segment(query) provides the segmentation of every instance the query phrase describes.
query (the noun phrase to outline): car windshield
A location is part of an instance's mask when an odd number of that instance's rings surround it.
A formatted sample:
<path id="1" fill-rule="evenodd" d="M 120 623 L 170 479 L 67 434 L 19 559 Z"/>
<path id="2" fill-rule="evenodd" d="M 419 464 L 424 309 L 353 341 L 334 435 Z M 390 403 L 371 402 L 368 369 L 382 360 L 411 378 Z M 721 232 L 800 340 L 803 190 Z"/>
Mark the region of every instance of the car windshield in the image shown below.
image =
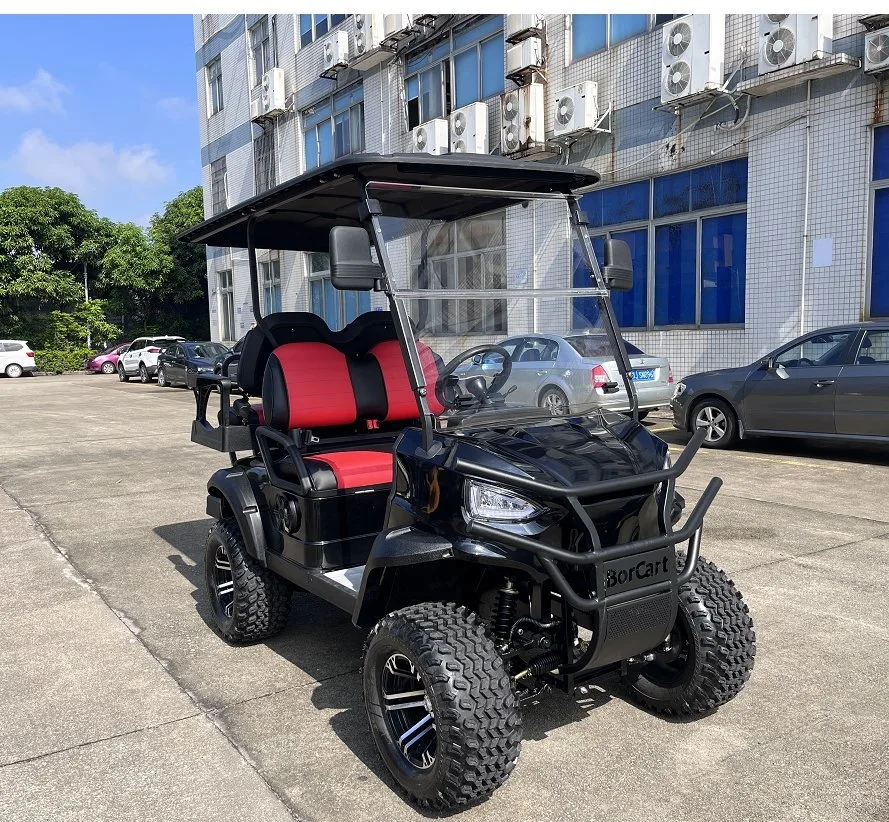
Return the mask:
<path id="1" fill-rule="evenodd" d="M 230 352 L 229 348 L 219 343 L 213 342 L 204 342 L 200 343 L 193 343 L 185 345 L 186 354 L 190 357 L 209 359 L 213 359 L 219 356 Z"/>
<path id="2" fill-rule="evenodd" d="M 525 418 L 550 416 L 552 396 L 578 414 L 589 413 L 603 405 L 602 381 L 621 381 L 615 361 L 616 352 L 602 322 L 606 292 L 594 287 L 594 277 L 584 261 L 580 239 L 573 235 L 567 200 L 550 196 L 546 199 L 531 197 L 504 209 L 454 221 L 420 220 L 383 215 L 379 221 L 386 244 L 390 281 L 413 329 L 413 337 L 426 379 L 430 409 L 446 428 L 472 424 L 475 413 Z M 607 374 L 582 367 L 576 340 L 595 340 L 596 358 L 611 363 Z M 454 211 L 472 212 L 472 203 L 465 203 Z M 454 199 L 470 195 L 455 193 Z"/>

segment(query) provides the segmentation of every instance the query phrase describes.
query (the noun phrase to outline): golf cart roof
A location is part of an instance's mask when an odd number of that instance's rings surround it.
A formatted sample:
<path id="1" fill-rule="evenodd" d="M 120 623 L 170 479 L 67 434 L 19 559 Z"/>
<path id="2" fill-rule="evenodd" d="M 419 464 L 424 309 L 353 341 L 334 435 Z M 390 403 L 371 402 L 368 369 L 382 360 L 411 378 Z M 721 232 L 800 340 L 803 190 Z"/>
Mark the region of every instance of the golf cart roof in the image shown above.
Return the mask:
<path id="1" fill-rule="evenodd" d="M 365 196 L 365 185 L 369 182 L 398 184 L 388 189 L 374 188 L 369 195 L 379 201 L 385 214 L 420 219 L 455 219 L 479 214 L 509 205 L 516 199 L 492 194 L 491 190 L 527 192 L 533 194 L 569 194 L 596 184 L 600 178 L 596 172 L 582 167 L 511 160 L 500 156 L 461 154 L 439 156 L 416 154 L 391 155 L 369 154 L 352 155 L 293 179 L 203 222 L 179 235 L 182 241 L 225 247 L 247 247 L 247 224 L 250 217 L 255 218 L 255 244 L 256 248 L 308 251 L 327 251 L 329 230 L 335 225 L 360 226 L 359 207 Z M 410 189 L 412 184 L 480 190 L 480 195 L 471 197 L 455 197 L 452 192 Z"/>

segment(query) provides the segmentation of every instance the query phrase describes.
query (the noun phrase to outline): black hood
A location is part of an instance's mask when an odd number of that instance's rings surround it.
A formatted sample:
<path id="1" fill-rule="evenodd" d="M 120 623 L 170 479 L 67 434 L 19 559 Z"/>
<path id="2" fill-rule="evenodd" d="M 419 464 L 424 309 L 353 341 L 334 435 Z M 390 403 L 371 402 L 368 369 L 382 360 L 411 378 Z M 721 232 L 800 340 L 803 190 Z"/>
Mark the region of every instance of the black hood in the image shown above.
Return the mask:
<path id="1" fill-rule="evenodd" d="M 660 470 L 663 466 L 668 451 L 665 443 L 651 435 L 643 425 L 619 414 L 604 414 L 599 418 L 562 418 L 467 433 L 468 439 L 498 459 L 487 464 L 512 473 L 521 472 L 536 480 L 571 485 L 615 479 Z"/>

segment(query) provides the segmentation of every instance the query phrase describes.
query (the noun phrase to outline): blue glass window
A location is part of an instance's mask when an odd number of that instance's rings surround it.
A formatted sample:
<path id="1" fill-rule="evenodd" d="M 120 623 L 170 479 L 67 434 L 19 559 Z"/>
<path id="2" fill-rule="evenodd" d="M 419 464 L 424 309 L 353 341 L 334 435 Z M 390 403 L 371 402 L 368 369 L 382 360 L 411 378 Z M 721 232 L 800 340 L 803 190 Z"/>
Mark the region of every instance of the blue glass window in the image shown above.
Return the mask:
<path id="1" fill-rule="evenodd" d="M 747 217 L 745 213 L 702 219 L 701 224 L 701 324 L 743 324 L 745 315 L 746 249 L 746 231 Z"/>
<path id="2" fill-rule="evenodd" d="M 323 165 L 330 162 L 334 159 L 332 131 L 328 121 L 318 126 L 317 132 L 318 136 L 318 149 L 319 165 Z"/>
<path id="3" fill-rule="evenodd" d="M 581 198 L 581 207 L 586 213 L 591 227 L 596 227 L 627 222 L 648 220 L 649 214 L 649 180 L 637 182 L 591 192 Z"/>
<path id="4" fill-rule="evenodd" d="M 479 100 L 479 54 L 477 48 L 472 48 L 455 56 L 454 61 L 455 91 L 455 107 L 458 108 Z"/>
<path id="5" fill-rule="evenodd" d="M 643 228 L 624 232 L 612 232 L 611 238 L 628 242 L 632 256 L 634 275 L 633 289 L 626 292 L 612 292 L 612 301 L 617 321 L 621 328 L 645 328 L 647 324 L 647 275 L 648 253 L 648 230 Z M 596 254 L 601 263 L 603 253 L 600 249 Z"/>
<path id="6" fill-rule="evenodd" d="M 305 46 L 311 43 L 313 39 L 313 19 L 311 14 L 299 14 L 300 38 L 301 46 Z"/>
<path id="7" fill-rule="evenodd" d="M 632 15 L 610 15 L 611 28 L 610 45 L 614 45 L 630 38 L 646 32 L 648 28 L 649 15 L 645 14 L 636 14 Z"/>
<path id="8" fill-rule="evenodd" d="M 481 57 L 481 99 L 483 100 L 502 93 L 505 89 L 504 42 L 503 36 L 501 35 L 482 42 L 480 47 Z"/>
<path id="9" fill-rule="evenodd" d="M 889 226 L 889 188 L 882 188 L 874 191 L 873 233 L 871 278 L 870 315 L 874 317 L 889 317 L 889 230 L 885 227 Z M 882 129 L 888 133 L 889 129 Z"/>
<path id="10" fill-rule="evenodd" d="M 690 186 L 691 192 L 691 209 L 696 210 L 747 202 L 747 159 L 740 159 L 733 161 L 712 165 L 692 170 Z"/>
<path id="11" fill-rule="evenodd" d="M 574 14 L 572 18 L 572 60 L 577 59 L 605 49 L 607 45 L 607 15 L 602 14 L 582 15 Z"/>
<path id="12" fill-rule="evenodd" d="M 889 179 L 889 125 L 874 129 L 873 179 L 878 180 Z"/>
<path id="13" fill-rule="evenodd" d="M 572 300 L 572 309 L 574 317 L 572 324 L 572 330 L 579 330 L 597 325 L 600 313 L 597 299 L 593 297 L 579 297 Z M 576 288 L 590 288 L 596 285 L 578 242 L 574 240 L 573 247 L 573 272 L 572 285 Z M 604 235 L 590 237 L 594 253 L 601 266 L 604 255 Z"/>
<path id="14" fill-rule="evenodd" d="M 657 226 L 655 230 L 655 326 L 677 325 L 693 325 L 696 320 L 696 260 L 697 226 L 696 221 Z"/>
<path id="15" fill-rule="evenodd" d="M 688 172 L 654 178 L 653 212 L 655 218 L 689 211 L 690 205 L 690 176 Z"/>

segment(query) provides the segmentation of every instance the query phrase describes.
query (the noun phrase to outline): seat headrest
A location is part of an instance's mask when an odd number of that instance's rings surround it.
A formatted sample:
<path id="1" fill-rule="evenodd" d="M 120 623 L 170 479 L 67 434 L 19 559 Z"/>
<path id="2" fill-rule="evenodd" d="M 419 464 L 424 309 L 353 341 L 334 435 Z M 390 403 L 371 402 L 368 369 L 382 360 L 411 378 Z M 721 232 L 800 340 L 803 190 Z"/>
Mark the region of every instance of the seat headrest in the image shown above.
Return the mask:
<path id="1" fill-rule="evenodd" d="M 533 349 L 528 349 L 523 352 L 519 359 L 519 362 L 526 362 L 541 361 L 541 354 L 539 350 L 535 348 L 531 348 Z"/>

